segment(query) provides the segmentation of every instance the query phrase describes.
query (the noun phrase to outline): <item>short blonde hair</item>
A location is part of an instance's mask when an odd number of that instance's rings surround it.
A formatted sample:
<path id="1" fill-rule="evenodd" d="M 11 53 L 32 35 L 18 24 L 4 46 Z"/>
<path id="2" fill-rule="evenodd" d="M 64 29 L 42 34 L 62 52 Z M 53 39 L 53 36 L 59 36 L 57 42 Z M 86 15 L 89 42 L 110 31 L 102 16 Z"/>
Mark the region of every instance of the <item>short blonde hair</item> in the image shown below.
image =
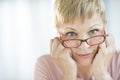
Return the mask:
<path id="1" fill-rule="evenodd" d="M 55 24 L 57 27 L 61 24 L 66 23 L 73 22 L 75 18 L 81 18 L 83 22 L 85 22 L 83 21 L 87 18 L 90 19 L 95 13 L 100 14 L 100 16 L 103 22 L 106 22 L 105 9 L 104 5 L 102 0 L 55 0 L 54 8 L 55 14 Z"/>

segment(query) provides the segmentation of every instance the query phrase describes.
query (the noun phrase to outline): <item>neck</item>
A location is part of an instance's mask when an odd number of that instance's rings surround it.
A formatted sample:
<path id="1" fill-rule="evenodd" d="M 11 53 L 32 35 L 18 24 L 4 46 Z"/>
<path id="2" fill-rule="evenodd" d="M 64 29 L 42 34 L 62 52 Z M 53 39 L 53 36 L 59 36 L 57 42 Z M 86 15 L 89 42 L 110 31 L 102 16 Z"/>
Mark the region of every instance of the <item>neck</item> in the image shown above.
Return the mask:
<path id="1" fill-rule="evenodd" d="M 86 80 L 90 80 L 91 76 L 92 76 L 91 73 L 91 65 L 83 66 L 82 66 L 79 64 L 77 64 L 77 70 L 78 68 L 77 72 L 78 70 L 77 75 L 77 76 L 85 79 Z"/>

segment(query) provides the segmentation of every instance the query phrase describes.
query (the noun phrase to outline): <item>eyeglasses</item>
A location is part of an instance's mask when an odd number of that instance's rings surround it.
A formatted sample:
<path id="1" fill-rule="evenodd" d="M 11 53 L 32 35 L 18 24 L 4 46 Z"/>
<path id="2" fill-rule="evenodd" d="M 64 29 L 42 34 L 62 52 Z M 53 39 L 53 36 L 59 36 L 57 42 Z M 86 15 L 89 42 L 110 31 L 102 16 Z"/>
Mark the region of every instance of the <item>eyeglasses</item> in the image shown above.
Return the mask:
<path id="1" fill-rule="evenodd" d="M 106 38 L 106 36 L 109 36 L 107 35 L 98 35 L 96 36 L 95 36 L 88 38 L 84 40 L 78 39 L 72 39 L 66 40 L 62 40 L 62 45 L 67 48 L 75 48 L 79 47 L 82 43 L 82 42 L 86 42 L 87 44 L 91 46 L 98 45 L 104 42 Z"/>

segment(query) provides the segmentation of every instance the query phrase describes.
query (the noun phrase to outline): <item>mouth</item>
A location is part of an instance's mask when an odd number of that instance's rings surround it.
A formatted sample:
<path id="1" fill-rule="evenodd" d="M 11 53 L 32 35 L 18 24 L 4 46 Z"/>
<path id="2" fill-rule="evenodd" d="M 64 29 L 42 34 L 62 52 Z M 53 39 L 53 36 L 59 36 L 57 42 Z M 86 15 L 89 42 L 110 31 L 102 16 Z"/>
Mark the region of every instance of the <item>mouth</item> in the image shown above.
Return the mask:
<path id="1" fill-rule="evenodd" d="M 92 53 L 85 53 L 83 54 L 77 54 L 79 57 L 84 58 L 89 58 L 94 54 Z"/>

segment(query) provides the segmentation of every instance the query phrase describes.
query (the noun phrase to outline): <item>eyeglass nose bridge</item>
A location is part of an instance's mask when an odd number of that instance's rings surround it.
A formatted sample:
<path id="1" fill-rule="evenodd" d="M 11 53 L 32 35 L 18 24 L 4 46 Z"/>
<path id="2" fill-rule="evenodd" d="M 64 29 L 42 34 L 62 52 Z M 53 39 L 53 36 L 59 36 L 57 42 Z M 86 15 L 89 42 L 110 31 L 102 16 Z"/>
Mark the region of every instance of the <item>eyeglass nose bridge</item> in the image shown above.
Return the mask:
<path id="1" fill-rule="evenodd" d="M 89 45 L 87 42 L 87 39 L 83 40 L 79 40 L 81 41 L 80 45 L 84 42 L 85 42 Z"/>

